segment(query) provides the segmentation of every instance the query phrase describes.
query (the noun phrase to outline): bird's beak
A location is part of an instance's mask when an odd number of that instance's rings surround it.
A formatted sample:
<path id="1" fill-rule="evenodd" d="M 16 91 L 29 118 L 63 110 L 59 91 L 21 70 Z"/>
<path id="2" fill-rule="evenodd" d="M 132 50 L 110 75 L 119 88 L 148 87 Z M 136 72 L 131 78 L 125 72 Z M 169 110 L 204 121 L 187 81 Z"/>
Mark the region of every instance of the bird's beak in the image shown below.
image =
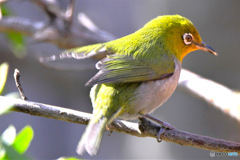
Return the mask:
<path id="1" fill-rule="evenodd" d="M 197 48 L 198 49 L 209 52 L 216 56 L 217 56 L 217 52 L 210 46 L 204 42 L 199 43 L 195 42 L 195 44 Z"/>

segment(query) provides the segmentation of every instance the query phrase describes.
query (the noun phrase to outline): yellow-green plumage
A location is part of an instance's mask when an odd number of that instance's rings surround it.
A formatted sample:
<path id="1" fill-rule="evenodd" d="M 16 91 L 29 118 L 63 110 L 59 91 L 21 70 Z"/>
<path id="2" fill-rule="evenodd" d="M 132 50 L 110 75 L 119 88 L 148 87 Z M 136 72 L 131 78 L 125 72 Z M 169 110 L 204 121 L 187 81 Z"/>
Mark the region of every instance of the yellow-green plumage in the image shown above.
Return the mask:
<path id="1" fill-rule="evenodd" d="M 190 20 L 179 15 L 169 15 L 165 16 L 160 16 L 150 21 L 141 29 L 132 34 L 119 39 L 104 43 L 77 48 L 66 51 L 59 56 L 59 58 L 74 58 L 78 59 L 93 58 L 100 60 L 95 66 L 99 71 L 86 85 L 94 85 L 91 90 L 90 95 L 93 107 L 93 117 L 89 123 L 86 130 L 83 135 L 77 149 L 78 154 L 83 154 L 86 150 L 91 156 L 97 153 L 104 129 L 110 123 L 116 118 L 129 119 L 134 119 L 139 117 L 143 114 L 147 114 L 152 112 L 164 103 L 173 93 L 177 85 L 180 73 L 182 60 L 189 52 L 200 49 L 216 54 L 214 50 L 207 45 L 201 42 L 201 38 L 198 32 Z"/>

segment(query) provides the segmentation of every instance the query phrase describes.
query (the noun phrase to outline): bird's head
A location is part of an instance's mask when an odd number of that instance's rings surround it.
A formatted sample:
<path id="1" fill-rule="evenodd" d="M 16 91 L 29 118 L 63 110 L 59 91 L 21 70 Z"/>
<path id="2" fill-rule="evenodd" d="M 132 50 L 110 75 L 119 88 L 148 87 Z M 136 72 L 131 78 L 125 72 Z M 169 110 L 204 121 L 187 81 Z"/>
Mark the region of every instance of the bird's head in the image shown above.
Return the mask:
<path id="1" fill-rule="evenodd" d="M 160 16 L 153 20 L 152 23 L 148 24 L 150 27 L 159 28 L 158 31 L 161 32 L 162 37 L 165 47 L 169 49 L 171 53 L 175 54 L 175 55 L 180 61 L 189 53 L 196 50 L 201 50 L 209 52 L 213 54 L 213 55 L 217 55 L 217 54 L 214 49 L 202 41 L 202 40 L 197 30 L 191 21 L 188 19 L 179 15 L 166 15 L 164 16 Z"/>

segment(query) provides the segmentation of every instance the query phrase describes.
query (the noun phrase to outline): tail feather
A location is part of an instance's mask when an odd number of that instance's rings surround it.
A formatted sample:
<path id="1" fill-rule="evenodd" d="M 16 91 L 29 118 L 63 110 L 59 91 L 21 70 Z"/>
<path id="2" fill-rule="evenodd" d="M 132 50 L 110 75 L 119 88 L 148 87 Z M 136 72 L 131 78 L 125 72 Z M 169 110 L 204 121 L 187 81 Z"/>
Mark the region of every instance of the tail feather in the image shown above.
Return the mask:
<path id="1" fill-rule="evenodd" d="M 78 145 L 77 149 L 77 153 L 80 155 L 82 155 L 85 151 L 89 153 L 91 156 L 96 155 L 99 148 L 99 147 L 102 137 L 104 131 L 107 123 L 107 118 L 102 116 L 97 122 L 96 119 L 92 119 L 89 123 Z"/>

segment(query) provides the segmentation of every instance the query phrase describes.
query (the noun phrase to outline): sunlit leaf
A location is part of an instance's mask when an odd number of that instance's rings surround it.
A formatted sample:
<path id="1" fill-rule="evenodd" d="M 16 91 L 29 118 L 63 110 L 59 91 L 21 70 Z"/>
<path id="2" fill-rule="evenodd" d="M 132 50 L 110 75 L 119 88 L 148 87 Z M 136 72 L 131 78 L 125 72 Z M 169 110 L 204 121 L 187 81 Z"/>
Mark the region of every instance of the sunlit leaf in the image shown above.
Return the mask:
<path id="1" fill-rule="evenodd" d="M 56 160 L 82 160 L 74 157 L 73 157 L 61 157 Z"/>
<path id="2" fill-rule="evenodd" d="M 1 137 L 1 141 L 5 144 L 10 146 L 10 145 L 14 144 L 14 143 L 16 136 L 16 130 L 14 126 L 12 125 L 11 125 L 2 133 Z"/>
<path id="3" fill-rule="evenodd" d="M 7 78 L 9 66 L 8 63 L 5 62 L 1 64 L 0 67 L 0 94 L 1 94 L 4 88 Z"/>
<path id="4" fill-rule="evenodd" d="M 32 127 L 28 125 L 26 125 L 17 135 L 15 141 L 13 145 L 13 147 L 17 152 L 21 154 L 25 152 L 28 148 L 29 147 L 34 135 L 34 133 Z"/>
<path id="5" fill-rule="evenodd" d="M 11 102 L 9 103 L 4 103 L 0 102 L 0 115 L 1 115 L 5 114 L 9 112 L 12 107 L 13 109 L 13 106 Z"/>
<path id="6" fill-rule="evenodd" d="M 0 95 L 3 92 L 4 88 L 7 78 L 9 67 L 8 63 L 4 62 L 6 63 L 2 63 L 0 66 Z M 13 106 L 11 101 L 0 101 L 0 115 L 7 113 Z"/>
<path id="7" fill-rule="evenodd" d="M 10 110 L 10 109 L 14 107 L 14 102 L 9 99 L 5 99 L 7 100 L 3 99 L 1 100 L 0 101 L 0 115 L 8 113 Z"/>
<path id="8" fill-rule="evenodd" d="M 3 144 L 0 139 L 0 160 L 1 160 L 5 157 L 6 153 L 6 151 L 4 147 L 3 148 Z"/>

